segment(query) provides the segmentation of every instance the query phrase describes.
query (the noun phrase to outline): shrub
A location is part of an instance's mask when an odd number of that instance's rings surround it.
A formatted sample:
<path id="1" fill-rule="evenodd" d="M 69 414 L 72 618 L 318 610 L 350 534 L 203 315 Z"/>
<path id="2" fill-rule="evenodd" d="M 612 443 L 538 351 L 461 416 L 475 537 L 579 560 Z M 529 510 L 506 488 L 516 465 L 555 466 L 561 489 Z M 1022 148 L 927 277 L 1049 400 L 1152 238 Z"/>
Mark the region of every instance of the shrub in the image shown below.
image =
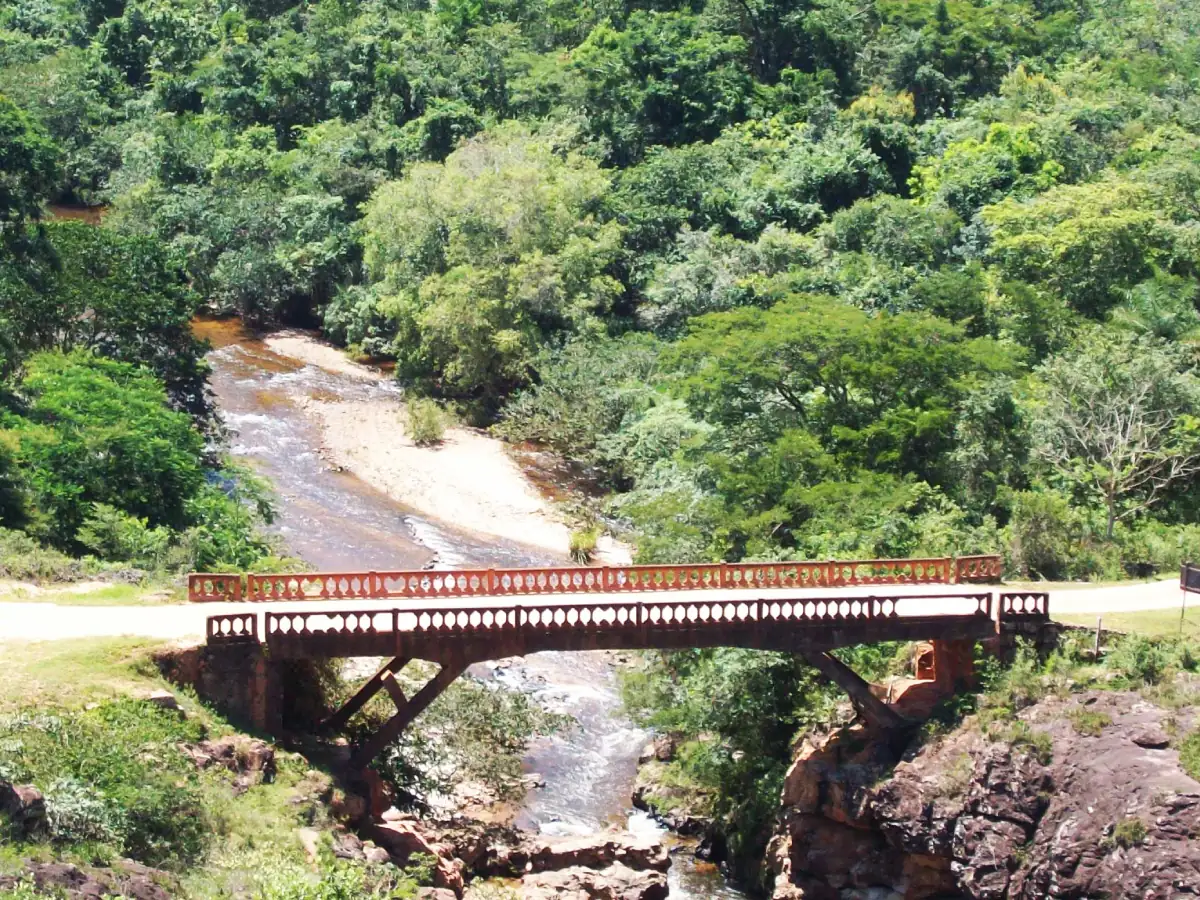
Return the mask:
<path id="1" fill-rule="evenodd" d="M 1012 565 L 1022 576 L 1054 579 L 1066 576 L 1070 564 L 1071 538 L 1076 522 L 1068 498 L 1054 491 L 1025 491 L 1012 494 L 1012 515 L 1008 529 Z"/>
<path id="2" fill-rule="evenodd" d="M 1023 720 L 1015 720 L 1009 728 L 1005 737 L 1014 748 L 1027 748 L 1040 763 L 1047 765 L 1051 762 L 1053 753 L 1053 745 L 1051 737 L 1047 732 L 1033 729 Z"/>
<path id="3" fill-rule="evenodd" d="M 405 428 L 410 439 L 419 446 L 427 446 L 439 443 L 443 440 L 446 428 L 444 413 L 435 401 L 425 398 L 417 398 L 407 402 L 405 411 L 406 417 Z"/>
<path id="4" fill-rule="evenodd" d="M 65 843 L 92 842 L 113 845 L 118 845 L 127 826 L 122 810 L 115 808 L 104 800 L 95 789 L 71 777 L 64 777 L 53 782 L 44 793 L 51 836 L 53 840 Z"/>
<path id="5" fill-rule="evenodd" d="M 136 699 L 121 699 L 87 710 L 52 715 L 21 715 L 0 719 L 0 777 L 36 785 L 47 795 L 47 805 L 55 838 L 63 843 L 102 843 L 127 856 L 150 865 L 187 864 L 203 855 L 213 828 L 195 767 L 177 745 L 199 740 L 204 732 L 200 725 Z"/>
<path id="6" fill-rule="evenodd" d="M 1112 724 L 1111 717 L 1105 713 L 1091 710 L 1082 707 L 1071 711 L 1070 720 L 1076 732 L 1083 735 L 1098 736 L 1104 728 Z"/>
<path id="7" fill-rule="evenodd" d="M 323 859 L 316 873 L 301 865 L 280 859 L 263 861 L 256 869 L 255 887 L 251 896 L 256 900 L 402 900 L 416 896 L 417 881 L 406 872 L 398 872 L 390 867 L 366 867 L 339 860 Z"/>
<path id="8" fill-rule="evenodd" d="M 1003 708 L 1015 712 L 1031 705 L 1045 696 L 1046 688 L 1036 650 L 1031 643 L 1020 639 L 1012 663 L 1008 668 L 993 670 L 989 679 L 983 683 L 987 693 L 982 706 L 992 709 Z"/>
<path id="9" fill-rule="evenodd" d="M 1180 764 L 1186 773 L 1195 780 L 1200 781 L 1200 731 L 1193 731 L 1179 745 Z"/>
<path id="10" fill-rule="evenodd" d="M 1152 638 L 1134 634 L 1122 638 L 1106 658 L 1106 665 L 1131 682 L 1148 685 L 1158 684 L 1174 671 L 1195 669 L 1198 662 L 1194 647 L 1184 639 Z"/>
<path id="11" fill-rule="evenodd" d="M 25 533 L 0 527 L 0 577 L 24 580 L 47 581 L 67 581 L 77 579 L 84 574 L 84 564 L 52 548 L 44 547 Z"/>
<path id="12" fill-rule="evenodd" d="M 570 536 L 569 543 L 569 552 L 572 559 L 577 563 L 583 565 L 590 563 L 594 557 L 601 531 L 597 525 L 589 528 L 573 531 Z"/>
<path id="13" fill-rule="evenodd" d="M 1126 818 L 1114 826 L 1111 840 L 1114 844 L 1124 849 L 1129 849 L 1142 843 L 1147 835 L 1146 827 L 1141 820 L 1134 818 Z"/>
<path id="14" fill-rule="evenodd" d="M 146 517 L 152 524 L 178 528 L 187 524 L 186 504 L 205 483 L 201 459 L 205 440 L 187 415 L 171 409 L 162 383 L 144 369 L 78 352 L 70 354 L 40 353 L 30 359 L 20 387 L 27 400 L 23 417 L 9 416 L 8 423 L 18 440 L 17 460 L 26 473 L 36 514 L 37 532 L 65 550 L 77 547 L 76 532 L 98 503 L 107 504 L 133 516 Z"/>
<path id="15" fill-rule="evenodd" d="M 96 503 L 76 534 L 77 540 L 102 560 L 114 562 L 127 562 L 147 568 L 156 568 L 164 561 L 172 536 L 170 530 L 163 527 L 149 527 L 146 518 L 135 517 L 105 503 Z"/>

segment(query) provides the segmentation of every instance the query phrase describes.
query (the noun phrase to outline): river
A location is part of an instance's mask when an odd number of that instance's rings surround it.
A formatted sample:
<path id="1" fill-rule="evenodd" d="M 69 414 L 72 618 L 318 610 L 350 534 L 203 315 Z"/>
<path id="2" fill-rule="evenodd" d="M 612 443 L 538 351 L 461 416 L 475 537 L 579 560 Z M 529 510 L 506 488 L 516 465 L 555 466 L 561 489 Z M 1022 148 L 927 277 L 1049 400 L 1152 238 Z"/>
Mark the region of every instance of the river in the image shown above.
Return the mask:
<path id="1" fill-rule="evenodd" d="M 210 341 L 211 386 L 228 427 L 233 455 L 270 479 L 275 489 L 278 517 L 273 527 L 290 551 L 318 569 L 343 570 L 562 564 L 563 560 L 518 544 L 480 538 L 425 519 L 347 473 L 337 471 L 321 457 L 319 432 L 303 410 L 307 400 L 332 397 L 354 400 L 397 390 L 389 381 L 368 381 L 310 366 L 272 351 L 231 320 L 197 322 L 196 333 Z M 480 673 L 529 692 L 552 709 L 572 715 L 579 725 L 533 744 L 526 759 L 526 767 L 544 778 L 544 786 L 531 791 L 516 821 L 520 826 L 552 834 L 587 834 L 615 825 L 641 831 L 662 830 L 629 806 L 639 752 L 650 736 L 622 715 L 611 660 L 599 653 L 540 653 L 506 666 L 482 666 Z M 671 898 L 741 898 L 745 895 L 728 885 L 712 867 L 696 863 L 689 852 L 676 853 L 669 877 Z"/>

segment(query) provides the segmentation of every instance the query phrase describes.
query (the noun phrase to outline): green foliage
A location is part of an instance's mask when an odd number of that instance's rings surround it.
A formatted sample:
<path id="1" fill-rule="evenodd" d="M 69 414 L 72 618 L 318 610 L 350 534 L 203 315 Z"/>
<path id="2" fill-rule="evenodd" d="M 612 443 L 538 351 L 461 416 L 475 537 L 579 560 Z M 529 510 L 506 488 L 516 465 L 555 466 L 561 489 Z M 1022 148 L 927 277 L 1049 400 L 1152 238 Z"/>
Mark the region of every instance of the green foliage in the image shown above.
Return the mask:
<path id="1" fill-rule="evenodd" d="M 367 867 L 342 859 L 322 859 L 316 874 L 302 866 L 278 862 L 267 866 L 256 874 L 253 893 L 249 895 L 255 900 L 406 900 L 417 895 L 417 880 L 387 867 Z"/>
<path id="2" fill-rule="evenodd" d="M 1069 570 L 1073 548 L 1072 539 L 1076 527 L 1075 514 L 1070 505 L 1069 498 L 1057 492 L 1044 490 L 1016 492 L 1011 497 L 1011 517 L 1008 528 L 1010 561 L 1013 570 L 1027 578 L 1062 579 Z"/>
<path id="3" fill-rule="evenodd" d="M 144 701 L 125 699 L 103 703 L 90 710 L 17 715 L 0 719 L 0 777 L 36 785 L 46 796 L 52 840 L 60 844 L 102 846 L 150 865 L 185 865 L 203 856 L 214 826 L 193 761 L 177 747 L 182 742 L 195 742 L 203 736 L 199 726 Z"/>
<path id="4" fill-rule="evenodd" d="M 583 565 L 590 564 L 594 558 L 598 541 L 602 533 L 599 526 L 592 526 L 587 528 L 572 530 L 569 540 L 569 554 L 576 563 Z"/>
<path id="5" fill-rule="evenodd" d="M 89 550 L 105 560 L 174 570 L 222 564 L 244 569 L 272 550 L 257 528 L 272 515 L 264 487 L 246 472 L 209 473 L 203 468 L 204 438 L 188 415 L 170 409 L 162 383 L 146 370 L 79 351 L 70 354 L 41 353 L 31 357 L 20 385 L 20 411 L 3 417 L 5 440 L 11 444 L 25 508 L 7 515 L 14 524 L 26 524 L 31 535 L 66 550 Z M 59 564 L 31 546 L 28 569 L 57 568 Z"/>
<path id="6" fill-rule="evenodd" d="M 1186 773 L 1195 780 L 1200 781 L 1200 731 L 1194 731 L 1185 737 L 1179 745 L 1180 764 Z"/>
<path id="7" fill-rule="evenodd" d="M 91 514 L 83 521 L 76 535 L 77 540 L 100 559 L 112 561 L 126 561 L 149 568 L 157 568 L 161 562 L 171 540 L 170 530 L 161 526 L 152 528 L 148 527 L 146 518 L 136 518 L 104 503 L 95 503 Z"/>
<path id="8" fill-rule="evenodd" d="M 417 398 L 407 402 L 405 406 L 405 432 L 413 442 L 419 446 L 435 445 L 441 442 L 445 432 L 445 414 L 435 401 L 427 398 Z"/>
<path id="9" fill-rule="evenodd" d="M 25 416 L 8 421 L 18 441 L 18 459 L 26 474 L 41 531 L 54 543 L 70 548 L 95 503 L 105 503 L 155 524 L 181 529 L 187 522 L 186 503 L 200 488 L 204 479 L 199 460 L 204 441 L 187 416 L 169 409 L 161 383 L 143 369 L 77 352 L 67 355 L 46 352 L 31 358 L 20 386 L 26 402 Z"/>
<path id="10" fill-rule="evenodd" d="M 1159 684 L 1182 671 L 1195 671 L 1200 664 L 1200 656 L 1193 645 L 1182 639 L 1153 639 L 1135 634 L 1123 637 L 1108 655 L 1105 665 L 1135 686 Z"/>
<path id="11" fill-rule="evenodd" d="M 679 145 L 716 137 L 723 126 L 744 116 L 751 94 L 751 81 L 744 67 L 745 43 L 739 36 L 721 34 L 705 27 L 702 18 L 685 12 L 637 10 L 619 27 L 599 24 L 572 54 L 571 66 L 579 75 L 583 93 L 577 102 L 587 111 L 590 129 L 607 144 L 609 160 L 622 165 L 638 159 L 647 145 Z"/>
<path id="12" fill-rule="evenodd" d="M 79 577 L 84 571 L 84 565 L 78 560 L 52 548 L 44 547 L 24 532 L 0 527 L 0 577 L 22 580 L 45 581 L 66 581 Z"/>
<path id="13" fill-rule="evenodd" d="M 528 382 L 534 354 L 548 337 L 584 329 L 591 316 L 609 309 L 620 286 L 607 272 L 618 250 L 620 229 L 613 223 L 601 224 L 588 214 L 608 185 L 608 177 L 594 164 L 574 154 L 559 156 L 550 137 L 511 127 L 475 139 L 450 155 L 443 165 L 424 164 L 413 167 L 403 180 L 387 184 L 372 200 L 365 219 L 367 263 L 376 281 L 373 315 L 388 322 L 382 334 L 347 321 L 345 336 L 370 351 L 377 347 L 396 353 L 399 374 L 455 397 L 476 398 L 492 406 L 503 392 Z"/>
<path id="14" fill-rule="evenodd" d="M 1145 824 L 1139 819 L 1133 818 L 1125 818 L 1114 826 L 1111 838 L 1115 845 L 1124 849 L 1131 849 L 1141 844 L 1146 839 L 1147 831 Z"/>
<path id="15" fill-rule="evenodd" d="M 1099 736 L 1104 728 L 1112 724 L 1111 717 L 1105 713 L 1091 710 L 1081 707 L 1072 711 L 1070 718 L 1071 723 L 1076 732 L 1083 735 Z"/>
<path id="16" fill-rule="evenodd" d="M 450 399 L 474 421 L 569 454 L 617 494 L 606 503 L 646 560 L 1007 550 L 1014 571 L 1032 577 L 1112 577 L 1168 570 L 1192 543 L 1195 507 L 1189 387 L 1197 357 L 1198 25 L 1194 3 L 879 0 L 867 9 L 845 0 L 698 0 L 681 6 L 581 4 L 565 0 L 453 0 L 433 5 L 320 0 L 20 2 L 0 8 L 0 229 L 0 372 L 11 395 L 29 353 L 80 349 L 151 368 L 207 435 L 203 366 L 186 324 L 198 302 L 259 324 L 320 322 L 330 337 L 395 360 L 407 395 Z M 1180 425 L 1138 459 L 1166 467 L 1145 482 L 1145 465 L 1111 465 L 1064 437 L 1084 398 L 1076 374 L 1131 407 L 1128 387 L 1153 382 L 1151 411 Z M 241 504 L 207 494 L 174 529 L 171 557 L 248 560 L 256 551 Z M 45 535 L 38 492 L 6 439 L 0 447 L 0 520 Z M 112 204 L 101 227 L 41 221 L 45 202 Z M 169 523 L 106 498 L 89 498 L 145 519 L 150 529 Z"/>
<path id="17" fill-rule="evenodd" d="M 419 803 L 434 794 L 448 796 L 461 781 L 478 781 L 504 801 L 521 797 L 526 790 L 521 764 L 529 741 L 537 735 L 548 735 L 568 725 L 572 719 L 547 712 L 526 694 L 507 690 L 469 678 L 457 679 L 378 760 L 380 774 Z M 352 737 L 373 734 L 396 711 L 389 699 L 377 698 L 351 721 L 348 730 Z M 401 684 L 410 696 L 428 679 L 428 667 L 418 666 L 410 684 L 408 673 L 400 673 Z"/>
<path id="18" fill-rule="evenodd" d="M 1053 745 L 1052 740 L 1048 732 L 1032 728 L 1028 723 L 1019 719 L 1012 722 L 1000 737 L 1008 742 L 1015 748 L 1025 749 L 1043 765 L 1047 765 L 1051 762 L 1053 755 Z"/>
<path id="19" fill-rule="evenodd" d="M 736 649 L 680 651 L 649 656 L 641 669 L 621 673 L 621 687 L 625 706 L 638 722 L 691 740 L 677 765 L 685 781 L 713 797 L 710 813 L 725 822 L 736 869 L 746 876 L 760 857 L 777 810 L 779 792 L 797 731 L 831 724 L 840 694 L 797 656 Z M 893 668 L 904 648 L 883 645 L 848 649 L 838 654 L 870 676 Z"/>
<path id="20" fill-rule="evenodd" d="M 1098 498 L 1106 509 L 1106 537 L 1112 539 L 1116 523 L 1155 506 L 1175 483 L 1191 476 L 1200 466 L 1200 379 L 1182 365 L 1174 348 L 1154 339 L 1126 339 L 1098 334 L 1081 343 L 1078 348 L 1039 367 L 1033 404 L 1035 453 L 1055 477 L 1073 489 Z"/>
<path id="21" fill-rule="evenodd" d="M 201 358 L 202 346 L 191 334 L 190 323 L 200 299 L 188 289 L 182 272 L 157 241 L 145 237 L 124 235 L 80 222 L 54 222 L 43 227 L 49 251 L 31 261 L 0 255 L 0 321 L 12 328 L 12 345 L 18 355 L 8 361 L 14 365 L 27 354 L 39 351 L 85 349 L 101 356 L 146 366 L 164 381 L 175 406 L 200 416 L 207 411 L 204 380 L 207 370 Z"/>
<path id="22" fill-rule="evenodd" d="M 41 208 L 57 178 L 58 151 L 34 119 L 5 96 L 0 95 L 0 242 L 9 247 L 20 243 L 25 222 L 40 218 Z"/>

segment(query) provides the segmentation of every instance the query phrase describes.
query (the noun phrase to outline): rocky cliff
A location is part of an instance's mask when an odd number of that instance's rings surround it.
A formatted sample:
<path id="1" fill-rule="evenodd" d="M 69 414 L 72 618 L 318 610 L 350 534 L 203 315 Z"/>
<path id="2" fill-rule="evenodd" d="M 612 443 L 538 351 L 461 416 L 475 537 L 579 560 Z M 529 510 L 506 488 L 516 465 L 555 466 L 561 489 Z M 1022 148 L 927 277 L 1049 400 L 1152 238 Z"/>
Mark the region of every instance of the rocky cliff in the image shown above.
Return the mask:
<path id="1" fill-rule="evenodd" d="M 1061 898 L 1175 898 L 1200 895 L 1200 785 L 1182 769 L 1174 738 L 1191 727 L 1191 708 L 1169 709 L 1132 692 L 1095 692 L 1044 700 L 1021 713 L 1018 724 L 1000 730 L 1006 739 L 992 739 L 971 719 L 950 734 L 912 743 L 898 751 L 855 725 L 802 745 L 788 774 L 783 794 L 784 813 L 767 852 L 776 900 L 978 900 Z"/>

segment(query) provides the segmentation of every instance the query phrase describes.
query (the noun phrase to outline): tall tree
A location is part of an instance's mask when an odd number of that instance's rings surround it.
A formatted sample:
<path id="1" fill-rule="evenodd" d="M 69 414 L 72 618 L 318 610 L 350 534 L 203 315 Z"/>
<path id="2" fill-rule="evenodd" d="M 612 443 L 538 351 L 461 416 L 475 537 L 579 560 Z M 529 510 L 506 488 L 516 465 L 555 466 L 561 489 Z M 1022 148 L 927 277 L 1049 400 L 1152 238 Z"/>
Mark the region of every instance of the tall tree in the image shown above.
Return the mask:
<path id="1" fill-rule="evenodd" d="M 4 96 L 0 95 L 0 241 L 10 246 L 21 242 L 25 236 L 25 223 L 40 217 L 42 206 L 58 179 L 58 152 L 55 146 L 33 119 Z"/>
<path id="2" fill-rule="evenodd" d="M 1034 411 L 1035 453 L 1061 481 L 1100 498 L 1106 511 L 1106 536 L 1112 539 L 1116 522 L 1133 517 L 1161 502 L 1170 489 L 1200 471 L 1200 380 L 1190 371 L 1180 371 L 1177 354 L 1162 342 L 1096 332 L 1070 352 L 1050 360 L 1038 369 Z"/>

